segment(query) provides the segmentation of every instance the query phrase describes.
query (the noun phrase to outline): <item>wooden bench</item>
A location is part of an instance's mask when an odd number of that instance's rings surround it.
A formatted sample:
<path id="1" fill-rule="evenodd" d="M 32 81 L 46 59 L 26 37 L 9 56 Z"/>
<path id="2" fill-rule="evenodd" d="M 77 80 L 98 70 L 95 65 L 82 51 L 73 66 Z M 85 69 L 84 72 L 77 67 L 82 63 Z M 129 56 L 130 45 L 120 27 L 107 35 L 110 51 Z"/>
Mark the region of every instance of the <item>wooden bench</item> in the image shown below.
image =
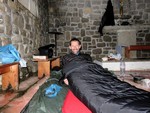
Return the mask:
<path id="1" fill-rule="evenodd" d="M 38 63 L 38 78 L 42 78 L 44 75 L 48 77 L 50 76 L 50 70 L 56 66 L 60 67 L 60 59 L 58 56 L 57 58 L 53 58 L 45 60 L 32 59 L 34 60 L 32 61 L 37 61 Z"/>
<path id="2" fill-rule="evenodd" d="M 7 64 L 1 64 L 0 67 L 0 76 L 2 76 L 2 90 L 6 90 L 8 88 L 9 84 L 11 85 L 12 89 L 17 90 L 18 90 L 18 82 L 19 84 L 18 79 L 18 67 L 19 63 L 17 62 L 13 63 Z"/>
<path id="3" fill-rule="evenodd" d="M 125 56 L 126 58 L 130 58 L 130 51 L 143 50 L 150 50 L 150 45 L 131 45 L 127 47 L 125 47 Z"/>

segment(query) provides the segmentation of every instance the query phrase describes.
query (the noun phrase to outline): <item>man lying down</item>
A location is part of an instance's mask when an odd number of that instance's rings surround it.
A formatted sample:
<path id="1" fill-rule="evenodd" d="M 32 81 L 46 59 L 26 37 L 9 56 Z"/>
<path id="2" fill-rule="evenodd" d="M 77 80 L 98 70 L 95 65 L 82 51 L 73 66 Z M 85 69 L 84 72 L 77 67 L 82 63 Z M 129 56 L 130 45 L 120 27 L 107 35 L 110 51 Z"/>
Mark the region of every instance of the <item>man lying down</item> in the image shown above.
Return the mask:
<path id="1" fill-rule="evenodd" d="M 150 92 L 147 92 L 136 88 L 127 83 L 120 81 L 109 72 L 99 65 L 96 64 L 92 62 L 92 58 L 88 54 L 84 54 L 80 52 L 81 47 L 81 43 L 78 39 L 74 38 L 72 39 L 71 39 L 69 47 L 71 51 L 71 53 L 66 55 L 62 57 L 62 63 L 63 69 L 62 69 L 64 77 L 63 78 L 65 83 L 69 85 L 70 89 L 78 99 L 86 105 L 92 112 L 93 113 L 150 113 Z"/>

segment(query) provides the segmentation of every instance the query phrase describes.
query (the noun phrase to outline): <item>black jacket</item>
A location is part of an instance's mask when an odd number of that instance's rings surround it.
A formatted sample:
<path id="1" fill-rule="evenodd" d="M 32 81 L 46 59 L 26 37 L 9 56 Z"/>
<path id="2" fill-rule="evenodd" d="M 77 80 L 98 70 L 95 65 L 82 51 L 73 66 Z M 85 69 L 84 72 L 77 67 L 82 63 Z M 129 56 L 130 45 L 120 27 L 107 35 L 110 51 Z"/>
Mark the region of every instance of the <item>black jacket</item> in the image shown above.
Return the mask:
<path id="1" fill-rule="evenodd" d="M 66 55 L 62 57 L 61 62 L 62 60 L 61 64 L 62 62 L 62 67 L 63 67 L 69 63 L 72 62 L 84 61 L 88 61 L 91 62 L 92 60 L 91 56 L 89 54 L 79 53 L 78 55 L 71 53 L 70 54 L 66 54 Z"/>
<path id="2" fill-rule="evenodd" d="M 66 77 L 65 72 L 69 69 L 64 67 L 69 67 L 71 67 L 69 68 L 74 67 L 78 67 L 79 66 L 81 62 L 92 62 L 92 59 L 90 55 L 88 54 L 80 53 L 77 55 L 72 53 L 68 53 L 70 54 L 67 54 L 61 58 L 62 73 L 62 75 L 63 75 L 59 81 L 62 82 L 63 82 L 63 81 L 67 76 Z"/>

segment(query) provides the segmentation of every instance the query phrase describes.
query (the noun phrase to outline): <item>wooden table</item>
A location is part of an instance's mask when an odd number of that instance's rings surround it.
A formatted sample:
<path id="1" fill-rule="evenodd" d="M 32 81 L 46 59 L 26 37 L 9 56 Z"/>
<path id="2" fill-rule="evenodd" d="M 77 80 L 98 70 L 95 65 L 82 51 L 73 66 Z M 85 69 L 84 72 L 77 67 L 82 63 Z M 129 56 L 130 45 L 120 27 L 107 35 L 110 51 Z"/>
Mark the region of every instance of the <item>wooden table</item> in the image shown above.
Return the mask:
<path id="1" fill-rule="evenodd" d="M 0 67 L 0 76 L 2 76 L 2 90 L 6 90 L 8 88 L 9 84 L 11 85 L 12 89 L 17 90 L 18 90 L 18 82 L 19 84 L 18 77 L 18 67 L 19 63 L 17 62 L 13 63 L 7 64 L 1 64 Z"/>
<path id="2" fill-rule="evenodd" d="M 148 50 L 146 51 L 150 50 L 150 45 L 131 45 L 127 47 L 125 47 L 125 56 L 126 58 L 130 58 L 130 51 L 139 51 Z"/>
<path id="3" fill-rule="evenodd" d="M 119 76 L 120 72 L 114 72 L 116 76 L 117 74 L 117 78 L 122 81 L 124 81 L 130 84 L 131 85 L 136 87 L 137 88 L 150 92 L 150 88 L 143 85 L 139 83 L 134 82 L 133 78 L 130 74 L 134 75 L 135 76 L 142 76 L 142 77 L 150 79 L 150 71 L 134 71 L 136 72 L 133 71 L 131 72 L 126 72 L 125 76 Z"/>
<path id="4" fill-rule="evenodd" d="M 55 67 L 57 66 L 60 67 L 60 58 L 58 57 L 56 58 L 52 58 L 45 60 L 41 60 L 35 59 L 32 61 L 37 61 L 38 63 L 38 78 L 42 78 L 44 75 L 48 77 L 50 76 L 50 70 Z"/>

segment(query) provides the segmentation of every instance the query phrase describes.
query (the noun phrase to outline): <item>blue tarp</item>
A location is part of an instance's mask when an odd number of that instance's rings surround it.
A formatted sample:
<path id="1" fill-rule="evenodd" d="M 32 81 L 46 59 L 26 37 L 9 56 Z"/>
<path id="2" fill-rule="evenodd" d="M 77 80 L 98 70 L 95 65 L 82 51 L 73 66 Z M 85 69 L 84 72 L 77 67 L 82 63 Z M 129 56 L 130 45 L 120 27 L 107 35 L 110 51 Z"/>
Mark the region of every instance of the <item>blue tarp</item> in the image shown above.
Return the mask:
<path id="1" fill-rule="evenodd" d="M 12 44 L 7 44 L 9 45 L 1 46 L 0 47 L 0 59 L 2 62 L 2 64 L 6 64 L 20 61 L 20 57 L 19 53 L 16 49 Z"/>

